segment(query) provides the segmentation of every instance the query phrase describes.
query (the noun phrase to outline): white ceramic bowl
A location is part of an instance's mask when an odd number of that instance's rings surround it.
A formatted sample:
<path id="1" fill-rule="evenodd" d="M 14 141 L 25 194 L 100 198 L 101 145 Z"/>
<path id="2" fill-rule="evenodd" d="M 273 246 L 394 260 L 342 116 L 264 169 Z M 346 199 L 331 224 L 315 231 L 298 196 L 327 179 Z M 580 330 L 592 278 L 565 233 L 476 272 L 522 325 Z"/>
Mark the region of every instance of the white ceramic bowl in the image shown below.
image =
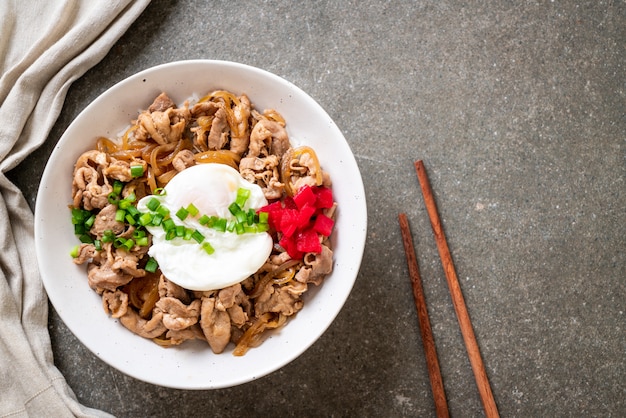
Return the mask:
<path id="1" fill-rule="evenodd" d="M 225 61 L 195 60 L 169 63 L 145 70 L 115 85 L 92 102 L 75 120 L 60 139 L 50 158 L 43 175 L 37 198 L 35 214 L 36 251 L 45 288 L 54 307 L 67 326 L 87 348 L 108 364 L 135 378 L 161 386 L 184 389 L 207 389 L 227 387 L 244 383 L 271 373 L 295 359 L 316 341 L 330 325 L 344 304 L 353 286 L 361 263 L 366 237 L 366 204 L 363 185 L 359 170 L 345 138 L 326 112 L 309 96 L 293 84 L 275 75 L 253 67 Z M 116 137 L 142 109 L 146 108 L 160 92 L 165 91 L 177 104 L 194 95 L 201 95 L 213 89 L 227 89 L 237 94 L 246 93 L 257 109 L 275 108 L 285 117 L 290 138 L 294 145 L 308 145 L 315 149 L 322 165 L 331 176 L 338 210 L 333 238 L 334 270 L 319 288 L 312 286 L 305 296 L 305 307 L 281 329 L 274 332 L 261 346 L 252 349 L 243 357 L 232 356 L 232 345 L 223 354 L 215 355 L 204 341 L 187 342 L 178 347 L 165 349 L 132 333 L 103 312 L 101 298 L 88 286 L 85 266 L 74 265 L 68 251 L 77 243 L 70 220 L 71 187 L 73 166 L 79 154 L 93 147 L 97 136 Z"/>

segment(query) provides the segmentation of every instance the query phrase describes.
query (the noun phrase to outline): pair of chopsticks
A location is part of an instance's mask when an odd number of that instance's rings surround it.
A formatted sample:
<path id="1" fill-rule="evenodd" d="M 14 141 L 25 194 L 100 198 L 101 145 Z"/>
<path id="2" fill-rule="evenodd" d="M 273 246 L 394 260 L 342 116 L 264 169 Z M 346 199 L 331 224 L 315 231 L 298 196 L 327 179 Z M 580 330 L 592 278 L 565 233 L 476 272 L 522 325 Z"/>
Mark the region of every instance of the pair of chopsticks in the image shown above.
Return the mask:
<path id="1" fill-rule="evenodd" d="M 458 280 L 453 262 L 438 213 L 433 194 L 423 162 L 419 159 L 414 164 L 444 270 L 453 304 L 485 413 L 486 417 L 499 417 L 498 411 L 481 356 L 480 352 Z M 400 225 L 414 296 L 433 396 L 435 404 L 436 413 L 438 417 L 448 417 L 449 413 L 435 345 L 423 291 L 421 278 L 413 244 L 412 237 L 406 214 L 400 213 L 398 217 Z"/>

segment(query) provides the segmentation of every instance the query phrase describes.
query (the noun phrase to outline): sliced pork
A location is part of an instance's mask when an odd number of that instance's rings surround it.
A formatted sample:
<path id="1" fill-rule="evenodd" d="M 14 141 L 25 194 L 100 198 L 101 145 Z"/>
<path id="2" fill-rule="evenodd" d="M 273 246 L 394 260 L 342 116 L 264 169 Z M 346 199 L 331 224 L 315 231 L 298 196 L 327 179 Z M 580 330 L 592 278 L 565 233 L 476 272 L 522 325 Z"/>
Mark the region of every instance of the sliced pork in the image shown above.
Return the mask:
<path id="1" fill-rule="evenodd" d="M 217 354 L 222 353 L 230 341 L 231 335 L 231 324 L 230 317 L 227 312 L 216 308 L 216 299 L 213 297 L 207 297 L 202 299 L 200 324 L 203 332 L 213 352 Z"/>

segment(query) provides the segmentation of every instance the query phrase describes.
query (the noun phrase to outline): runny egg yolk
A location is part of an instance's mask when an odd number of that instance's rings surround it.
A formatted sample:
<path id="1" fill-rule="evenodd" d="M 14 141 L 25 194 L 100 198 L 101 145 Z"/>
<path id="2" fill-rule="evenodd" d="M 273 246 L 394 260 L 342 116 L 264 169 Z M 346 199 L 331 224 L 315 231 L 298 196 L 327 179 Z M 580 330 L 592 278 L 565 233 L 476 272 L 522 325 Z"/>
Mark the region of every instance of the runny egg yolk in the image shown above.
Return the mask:
<path id="1" fill-rule="evenodd" d="M 268 232 L 248 232 L 241 234 L 227 231 L 223 232 L 202 225 L 198 220 L 202 215 L 215 216 L 229 220 L 235 219 L 229 210 L 229 205 L 236 201 L 238 189 L 243 188 L 251 191 L 242 209 L 247 211 L 251 208 L 255 210 L 265 206 L 267 202 L 260 187 L 242 178 L 237 170 L 223 164 L 210 163 L 192 166 L 178 173 L 166 186 L 161 196 L 148 196 L 140 200 L 137 207 L 142 212 L 149 212 L 147 205 L 151 198 L 159 199 L 160 205 L 168 209 L 174 222 L 187 228 L 199 231 L 215 251 L 210 255 L 194 240 L 184 239 L 179 237 L 167 240 L 165 229 L 159 226 L 147 226 L 148 231 L 152 234 L 152 244 L 148 252 L 158 263 L 161 271 L 167 279 L 187 289 L 202 291 L 221 289 L 242 281 L 257 271 L 265 262 L 272 251 L 273 241 Z M 192 203 L 198 210 L 198 214 L 181 220 L 175 214 L 180 208 L 187 208 Z"/>

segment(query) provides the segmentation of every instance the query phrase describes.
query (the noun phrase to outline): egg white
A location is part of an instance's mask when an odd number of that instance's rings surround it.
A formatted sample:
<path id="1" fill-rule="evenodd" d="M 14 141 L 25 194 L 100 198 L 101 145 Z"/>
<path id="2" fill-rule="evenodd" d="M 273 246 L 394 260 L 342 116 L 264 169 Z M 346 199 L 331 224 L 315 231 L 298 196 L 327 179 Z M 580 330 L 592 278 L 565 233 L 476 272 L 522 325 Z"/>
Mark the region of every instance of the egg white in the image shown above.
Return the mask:
<path id="1" fill-rule="evenodd" d="M 185 240 L 181 238 L 166 240 L 166 233 L 161 226 L 147 226 L 148 231 L 152 234 L 152 245 L 147 253 L 158 261 L 161 272 L 171 281 L 187 289 L 203 291 L 221 289 L 242 281 L 258 270 L 265 262 L 272 251 L 273 241 L 270 235 L 266 232 L 238 234 L 234 232 L 223 232 L 201 225 L 198 220 L 203 215 L 235 219 L 227 207 L 236 200 L 238 188 L 250 189 L 250 195 L 242 209 L 258 209 L 268 204 L 259 186 L 251 183 L 241 177 L 238 171 L 227 165 L 210 163 L 192 166 L 178 173 L 164 188 L 164 194 L 160 196 L 146 196 L 138 202 L 137 208 L 142 212 L 148 212 L 147 203 L 154 197 L 158 198 L 162 206 L 169 209 L 172 220 L 178 225 L 197 230 L 201 233 L 214 249 L 214 253 L 209 255 L 195 240 Z M 181 207 L 187 208 L 191 202 L 199 211 L 198 216 L 189 216 L 182 222 L 175 214 Z"/>

